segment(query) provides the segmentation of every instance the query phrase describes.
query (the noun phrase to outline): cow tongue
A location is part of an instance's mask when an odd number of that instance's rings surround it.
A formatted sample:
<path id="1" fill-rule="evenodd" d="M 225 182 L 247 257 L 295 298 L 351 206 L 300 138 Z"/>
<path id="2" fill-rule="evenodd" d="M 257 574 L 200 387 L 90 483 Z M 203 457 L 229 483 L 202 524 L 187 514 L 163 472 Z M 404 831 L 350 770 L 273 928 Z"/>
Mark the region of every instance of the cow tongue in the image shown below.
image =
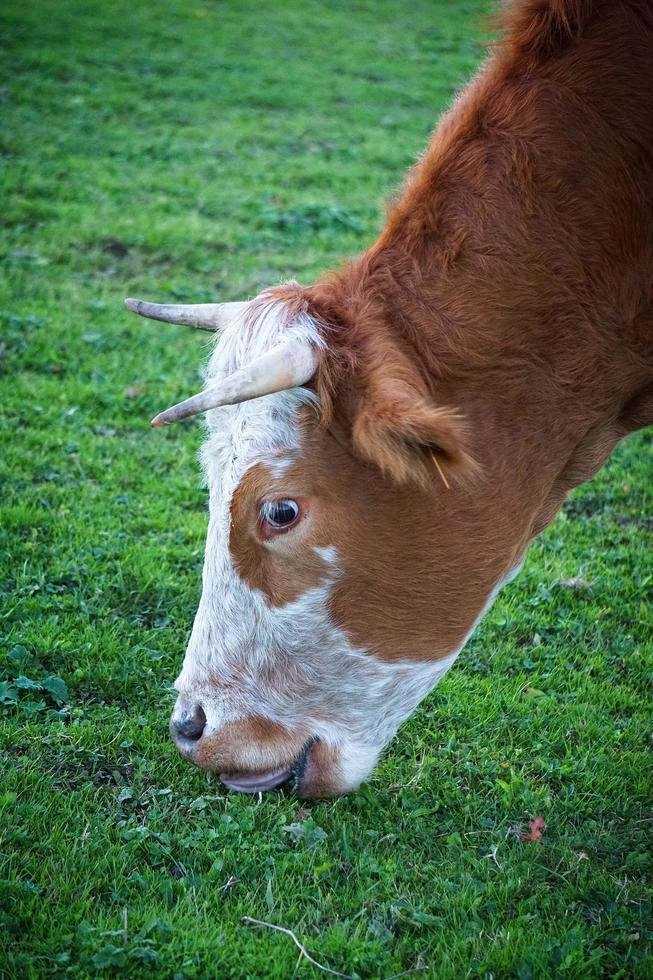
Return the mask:
<path id="1" fill-rule="evenodd" d="M 290 768 L 285 767 L 259 774 L 232 775 L 220 773 L 219 777 L 222 783 L 229 789 L 244 793 L 256 793 L 271 790 L 281 785 L 289 779 L 292 772 Z"/>

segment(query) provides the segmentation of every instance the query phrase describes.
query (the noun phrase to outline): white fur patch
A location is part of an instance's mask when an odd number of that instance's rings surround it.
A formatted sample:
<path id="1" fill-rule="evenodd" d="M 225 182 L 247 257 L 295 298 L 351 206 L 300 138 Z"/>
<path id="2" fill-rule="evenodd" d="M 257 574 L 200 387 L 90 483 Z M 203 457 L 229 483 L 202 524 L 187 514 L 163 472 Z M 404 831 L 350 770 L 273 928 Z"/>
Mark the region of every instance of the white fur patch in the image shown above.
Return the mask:
<path id="1" fill-rule="evenodd" d="M 330 565 L 337 565 L 338 559 L 338 552 L 336 548 L 332 546 L 322 547 L 317 545 L 313 550 L 325 562 Z"/>

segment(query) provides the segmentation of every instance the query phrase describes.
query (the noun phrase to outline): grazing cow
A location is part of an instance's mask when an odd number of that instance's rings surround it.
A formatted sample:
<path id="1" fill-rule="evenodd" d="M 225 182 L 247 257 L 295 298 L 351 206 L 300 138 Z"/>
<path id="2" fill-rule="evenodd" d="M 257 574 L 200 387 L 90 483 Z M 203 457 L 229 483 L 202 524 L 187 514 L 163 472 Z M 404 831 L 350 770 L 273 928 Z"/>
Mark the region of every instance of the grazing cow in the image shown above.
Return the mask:
<path id="1" fill-rule="evenodd" d="M 401 723 L 451 666 L 500 587 L 518 572 L 530 542 L 551 522 L 571 489 L 592 477 L 624 435 L 653 421 L 653 4 L 644 0 L 514 0 L 505 13 L 503 36 L 486 65 L 443 118 L 371 249 L 307 289 L 294 283 L 271 289 L 248 303 L 160 306 L 128 299 L 127 307 L 148 317 L 220 331 L 203 391 L 157 416 L 154 426 L 206 412 L 208 432 L 202 455 L 210 492 L 210 514 L 201 599 L 177 687 L 179 694 L 169 728 L 182 754 L 239 792 L 258 792 L 289 783 L 306 799 L 338 794 L 357 788 Z"/>

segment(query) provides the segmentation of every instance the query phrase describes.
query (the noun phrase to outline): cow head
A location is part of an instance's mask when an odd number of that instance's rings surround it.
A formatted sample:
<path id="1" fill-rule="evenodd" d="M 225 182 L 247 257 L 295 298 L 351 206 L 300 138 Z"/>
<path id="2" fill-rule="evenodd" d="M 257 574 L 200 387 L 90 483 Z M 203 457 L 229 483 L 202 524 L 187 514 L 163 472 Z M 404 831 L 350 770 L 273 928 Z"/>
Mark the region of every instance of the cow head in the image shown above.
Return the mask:
<path id="1" fill-rule="evenodd" d="M 371 771 L 379 755 L 403 721 L 451 665 L 514 559 L 504 547 L 487 554 L 487 498 L 456 476 L 473 471 L 463 423 L 454 410 L 436 402 L 401 351 L 376 347 L 346 371 L 340 390 L 318 396 L 321 366 L 329 357 L 329 328 L 312 314 L 297 287 L 292 300 L 266 293 L 251 303 L 190 307 L 161 307 L 130 300 L 127 307 L 147 316 L 219 330 L 204 391 L 156 417 L 156 425 L 206 411 L 207 436 L 201 455 L 209 487 L 210 514 L 200 603 L 176 689 L 180 692 L 169 724 L 172 737 L 185 759 L 219 774 L 227 788 L 257 793 L 289 782 L 306 799 L 354 790 Z"/>

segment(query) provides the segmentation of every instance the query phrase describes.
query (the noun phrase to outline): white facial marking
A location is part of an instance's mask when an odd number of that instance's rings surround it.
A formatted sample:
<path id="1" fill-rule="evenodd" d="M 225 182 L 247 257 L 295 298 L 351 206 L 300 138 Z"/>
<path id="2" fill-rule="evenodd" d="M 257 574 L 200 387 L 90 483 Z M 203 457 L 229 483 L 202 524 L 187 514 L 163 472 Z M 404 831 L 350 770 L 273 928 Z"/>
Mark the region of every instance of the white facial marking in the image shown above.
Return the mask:
<path id="1" fill-rule="evenodd" d="M 275 476 L 280 476 L 301 453 L 298 411 L 316 398 L 308 389 L 300 388 L 213 410 L 207 416 L 208 437 L 201 454 L 208 481 L 210 510 L 201 598 L 181 673 L 177 681 L 181 706 L 199 702 L 207 715 L 206 736 L 218 732 L 227 722 L 259 715 L 293 730 L 306 731 L 338 750 L 345 784 L 341 789 L 354 788 L 369 774 L 380 753 L 401 724 L 453 664 L 460 650 L 436 662 L 382 662 L 351 644 L 346 634 L 333 622 L 329 610 L 330 591 L 339 574 L 339 554 L 333 546 L 314 548 L 328 566 L 327 580 L 284 606 L 272 607 L 263 594 L 244 583 L 234 568 L 229 548 L 232 496 L 246 472 L 259 461 L 271 465 Z M 316 324 L 305 314 L 290 321 L 279 303 L 259 306 L 250 320 L 233 321 L 219 337 L 208 369 L 207 382 L 212 383 L 268 349 L 290 332 L 319 347 L 323 342 Z M 266 762 L 257 746 L 243 746 L 243 763 L 259 768 Z M 483 612 L 492 602 L 503 581 L 493 591 Z"/>
<path id="2" fill-rule="evenodd" d="M 330 565 L 337 565 L 338 559 L 338 550 L 333 546 L 322 547 L 317 545 L 313 550 L 325 562 Z"/>
<path id="3" fill-rule="evenodd" d="M 272 457 L 266 460 L 265 461 L 275 478 L 281 478 L 285 474 L 295 461 L 293 457 L 288 456 L 284 458 Z"/>

